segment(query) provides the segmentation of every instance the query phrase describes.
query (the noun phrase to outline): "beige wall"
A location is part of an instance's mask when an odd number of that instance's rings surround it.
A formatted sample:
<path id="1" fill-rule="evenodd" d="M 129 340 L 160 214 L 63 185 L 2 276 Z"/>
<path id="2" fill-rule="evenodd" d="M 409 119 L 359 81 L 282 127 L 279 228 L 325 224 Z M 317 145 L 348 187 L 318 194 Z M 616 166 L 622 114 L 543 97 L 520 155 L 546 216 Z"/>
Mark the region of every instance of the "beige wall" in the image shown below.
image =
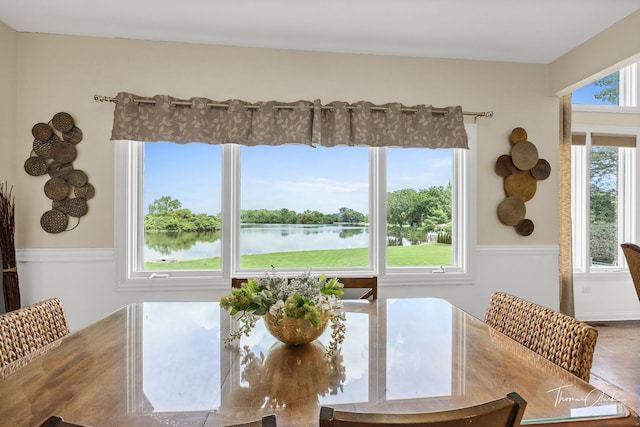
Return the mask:
<path id="1" fill-rule="evenodd" d="M 595 36 L 556 60 L 550 64 L 550 93 L 564 95 L 578 88 L 640 59 L 640 9 Z"/>
<path id="2" fill-rule="evenodd" d="M 557 174 L 558 110 L 556 98 L 548 95 L 548 68 L 542 65 L 339 54 L 155 42 L 34 34 L 18 34 L 18 90 L 15 162 L 22 163 L 30 153 L 32 141 L 30 131 L 33 124 L 50 119 L 56 112 L 64 111 L 73 115 L 84 134 L 74 166 L 85 171 L 96 189 L 96 197 L 89 202 L 89 211 L 76 230 L 55 235 L 44 232 L 39 225 L 39 216 L 51 206 L 43 191 L 44 177 L 30 177 L 21 169 L 16 173 L 19 222 L 17 228 L 17 245 L 21 248 L 113 248 L 113 224 L 114 170 L 112 145 L 109 141 L 113 104 L 93 102 L 93 94 L 113 96 L 121 90 L 143 95 L 166 94 L 178 97 L 204 96 L 216 100 L 236 98 L 252 101 L 273 99 L 283 101 L 306 99 L 385 102 L 398 101 L 408 105 L 423 103 L 436 106 L 461 105 L 468 111 L 494 111 L 494 119 L 478 119 L 478 202 L 474 210 L 478 219 L 478 243 L 484 245 L 557 244 Z M 516 126 L 524 127 L 541 154 L 552 166 L 552 177 L 539 183 L 537 195 L 527 203 L 527 216 L 537 227 L 530 237 L 518 236 L 511 227 L 503 226 L 496 217 L 497 204 L 504 198 L 501 178 L 493 171 L 496 157 L 510 151 L 508 136 Z"/>
<path id="3" fill-rule="evenodd" d="M 229 290 L 225 279 L 202 289 L 168 292 L 153 288 L 122 292 L 116 290 L 113 218 L 114 186 L 114 150 L 110 138 L 113 104 L 93 102 L 93 94 L 112 96 L 122 90 L 144 95 L 164 94 L 180 97 L 204 96 L 216 100 L 236 98 L 252 101 L 309 99 L 384 102 L 397 101 L 407 104 L 460 105 L 467 111 L 494 111 L 494 119 L 478 119 L 477 201 L 468 213 L 478 221 L 474 285 L 411 285 L 381 282 L 380 297 L 397 295 L 443 297 L 481 318 L 491 291 L 507 291 L 551 308 L 558 308 L 557 276 L 558 210 L 558 102 L 548 89 L 571 75 L 572 70 L 541 65 L 338 54 L 109 39 L 17 33 L 0 24 L 0 44 L 4 57 L 0 64 L 0 93 L 7 102 L 0 103 L 0 122 L 5 136 L 0 139 L 0 178 L 14 183 L 17 206 L 17 242 L 23 305 L 54 296 L 62 298 L 74 330 L 130 302 L 174 300 L 202 301 L 215 299 Z M 85 171 L 96 190 L 96 197 L 89 201 L 89 212 L 74 231 L 53 235 L 41 230 L 38 218 L 51 206 L 42 189 L 47 178 L 27 176 L 22 167 L 32 148 L 31 128 L 36 122 L 47 121 L 60 110 L 71 113 L 84 134 L 74 166 Z M 493 172 L 497 157 L 510 151 L 508 137 L 513 127 L 524 127 L 542 157 L 551 162 L 552 176 L 539 184 L 536 196 L 527 203 L 527 217 L 534 221 L 536 231 L 529 237 L 518 236 L 511 227 L 501 225 L 496 216 L 497 205 L 504 198 L 502 178 Z M 637 318 L 640 308 L 632 296 L 616 291 L 621 297 L 611 298 L 612 290 L 607 283 L 607 307 L 590 312 L 589 307 L 601 305 L 604 299 L 599 293 L 583 294 L 575 313 L 587 312 L 591 319 Z M 614 125 L 638 126 L 639 115 L 611 116 Z M 597 120 L 588 114 L 574 114 L 576 121 Z M 633 292 L 629 279 L 619 287 Z"/>
<path id="4" fill-rule="evenodd" d="M 572 115 L 572 123 L 575 125 L 611 126 L 616 127 L 633 127 L 640 128 L 640 114 L 623 114 L 576 111 Z"/>
<path id="5" fill-rule="evenodd" d="M 16 118 L 16 97 L 17 93 L 15 87 L 16 83 L 17 37 L 17 33 L 5 25 L 4 23 L 0 22 L 0 52 L 2 56 L 0 63 L 0 104 L 0 127 L 3 131 L 0 137 L 0 183 L 6 183 L 10 187 L 15 184 L 16 166 L 15 162 Z"/>

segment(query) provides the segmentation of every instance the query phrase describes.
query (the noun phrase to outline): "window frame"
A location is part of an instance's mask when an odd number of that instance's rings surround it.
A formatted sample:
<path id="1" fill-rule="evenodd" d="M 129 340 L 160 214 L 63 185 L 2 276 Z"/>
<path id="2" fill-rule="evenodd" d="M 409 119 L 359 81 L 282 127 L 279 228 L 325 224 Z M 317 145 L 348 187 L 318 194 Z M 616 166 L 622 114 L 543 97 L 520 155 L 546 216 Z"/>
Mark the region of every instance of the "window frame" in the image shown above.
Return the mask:
<path id="1" fill-rule="evenodd" d="M 640 128 L 624 127 L 574 125 L 571 130 L 575 133 L 585 133 L 585 144 L 572 146 L 572 166 L 571 170 L 572 190 L 572 235 L 573 271 L 575 276 L 589 276 L 594 274 L 619 273 L 628 274 L 628 267 L 620 245 L 617 245 L 618 266 L 593 266 L 589 260 L 590 190 L 590 162 L 591 134 L 604 134 L 636 135 L 636 149 L 619 147 L 618 168 L 618 187 L 617 192 L 618 204 L 617 221 L 619 225 L 617 238 L 619 243 L 631 241 L 637 241 L 638 219 L 636 215 L 640 191 L 636 184 L 637 171 L 640 164 Z"/>
<path id="2" fill-rule="evenodd" d="M 640 105 L 638 104 L 640 89 L 638 85 L 640 70 L 638 63 L 632 63 L 618 70 L 613 70 L 619 72 L 619 106 L 610 105 L 582 104 L 572 104 L 572 111 L 580 112 L 617 113 L 637 114 L 640 113 Z"/>
<path id="3" fill-rule="evenodd" d="M 142 251 L 138 248 L 143 239 L 143 207 L 144 143 L 134 141 L 114 140 L 115 148 L 114 238 L 116 258 L 116 290 L 199 290 L 228 289 L 231 277 L 257 275 L 258 271 L 238 268 L 239 246 L 236 238 L 239 234 L 240 224 L 240 199 L 239 191 L 240 175 L 240 147 L 232 144 L 226 145 L 222 148 L 221 240 L 221 270 L 171 270 L 150 272 L 143 269 Z M 323 269 L 323 273 L 330 275 L 354 276 L 375 275 L 385 283 L 408 285 L 449 284 L 471 284 L 475 281 L 473 265 L 473 253 L 476 243 L 476 158 L 477 130 L 475 124 L 465 124 L 469 142 L 469 150 L 454 149 L 452 215 L 454 223 L 452 239 L 454 251 L 452 255 L 453 267 L 387 267 L 385 262 L 387 245 L 386 238 L 386 150 L 382 148 L 369 148 L 369 222 L 374 225 L 369 229 L 370 263 L 367 268 Z M 293 269 L 280 269 L 281 274 L 294 274 L 300 271 Z"/>

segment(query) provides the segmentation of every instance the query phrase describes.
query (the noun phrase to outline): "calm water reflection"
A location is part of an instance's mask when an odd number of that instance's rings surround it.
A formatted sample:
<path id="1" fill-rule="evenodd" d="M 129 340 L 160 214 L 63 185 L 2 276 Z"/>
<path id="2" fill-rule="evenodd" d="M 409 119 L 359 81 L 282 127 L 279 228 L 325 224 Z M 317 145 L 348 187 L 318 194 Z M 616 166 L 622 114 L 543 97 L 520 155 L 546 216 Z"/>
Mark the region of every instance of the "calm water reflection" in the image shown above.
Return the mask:
<path id="1" fill-rule="evenodd" d="M 368 231 L 366 226 L 299 224 L 242 224 L 240 231 L 240 247 L 241 255 L 310 250 L 357 248 L 364 248 L 368 246 Z M 145 239 L 144 260 L 153 261 L 162 257 L 173 257 L 180 260 L 191 259 L 200 259 L 220 256 L 220 233 L 177 233 L 173 235 L 166 233 L 145 233 Z"/>

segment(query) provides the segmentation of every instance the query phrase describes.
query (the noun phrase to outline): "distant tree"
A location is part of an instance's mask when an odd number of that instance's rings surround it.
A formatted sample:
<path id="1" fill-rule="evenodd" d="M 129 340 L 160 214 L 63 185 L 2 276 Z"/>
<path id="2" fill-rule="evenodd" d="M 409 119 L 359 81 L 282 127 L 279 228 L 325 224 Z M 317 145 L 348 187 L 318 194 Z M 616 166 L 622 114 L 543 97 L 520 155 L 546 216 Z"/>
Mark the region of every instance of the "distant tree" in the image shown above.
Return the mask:
<path id="1" fill-rule="evenodd" d="M 195 214 L 190 210 L 186 208 L 181 208 L 181 202 L 168 196 L 164 196 L 149 205 L 149 212 L 144 218 L 144 231 L 174 232 L 184 232 L 189 231 L 196 232 L 215 231 L 221 229 L 221 222 L 218 216 L 203 214 Z"/>
<path id="2" fill-rule="evenodd" d="M 590 255 L 594 263 L 609 264 L 614 264 L 617 252 L 617 183 L 617 149 L 613 147 L 593 147 L 591 151 L 591 160 L 590 169 L 591 173 L 590 192 Z"/>
<path id="3" fill-rule="evenodd" d="M 606 224 L 614 224 L 616 221 L 616 207 L 617 201 L 616 197 L 617 173 L 617 149 L 609 147 L 593 147 L 591 154 L 591 188 L 590 213 L 591 223 Z"/>
<path id="4" fill-rule="evenodd" d="M 409 224 L 413 218 L 414 208 L 417 195 L 416 191 L 412 189 L 401 189 L 388 193 L 387 198 L 387 217 L 388 223 L 396 225 L 401 229 L 405 225 Z"/>
<path id="5" fill-rule="evenodd" d="M 149 205 L 148 210 L 149 214 L 163 214 L 171 212 L 181 208 L 181 202 L 168 196 L 163 196 Z"/>
<path id="6" fill-rule="evenodd" d="M 346 207 L 339 208 L 339 212 L 336 216 L 336 222 L 339 222 L 353 224 L 361 223 L 365 222 L 365 216 L 361 213 L 354 210 Z"/>
<path id="7" fill-rule="evenodd" d="M 619 71 L 593 82 L 594 86 L 603 88 L 598 92 L 594 94 L 594 97 L 599 100 L 606 102 L 608 104 L 615 105 L 619 105 Z"/>

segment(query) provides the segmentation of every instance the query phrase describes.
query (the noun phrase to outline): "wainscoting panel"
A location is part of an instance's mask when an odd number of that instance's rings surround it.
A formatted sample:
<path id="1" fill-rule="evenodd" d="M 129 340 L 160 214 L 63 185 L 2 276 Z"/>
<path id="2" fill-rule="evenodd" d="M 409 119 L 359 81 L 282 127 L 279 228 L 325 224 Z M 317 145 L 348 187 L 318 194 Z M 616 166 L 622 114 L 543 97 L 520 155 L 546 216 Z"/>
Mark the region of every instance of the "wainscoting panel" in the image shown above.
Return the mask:
<path id="1" fill-rule="evenodd" d="M 131 302 L 152 301 L 214 301 L 229 291 L 227 283 L 212 281 L 210 288 L 202 289 L 159 291 L 148 290 L 130 291 L 117 290 L 115 284 L 115 259 L 113 249 L 22 249 L 17 251 L 19 280 L 21 288 L 22 304 L 27 305 L 53 296 L 60 297 L 67 312 L 71 328 L 78 329 Z M 489 296 L 495 290 L 508 292 L 554 309 L 558 308 L 558 249 L 556 245 L 542 246 L 481 246 L 476 248 L 475 258 L 472 263 L 475 267 L 472 280 L 457 284 L 450 281 L 433 282 L 433 278 L 423 281 L 415 276 L 406 281 L 379 276 L 379 294 L 380 298 L 409 297 L 437 297 L 449 300 L 479 318 L 483 318 Z M 598 317 L 596 309 L 589 308 L 588 316 Z M 614 308 L 608 307 L 606 312 L 611 313 Z"/>

